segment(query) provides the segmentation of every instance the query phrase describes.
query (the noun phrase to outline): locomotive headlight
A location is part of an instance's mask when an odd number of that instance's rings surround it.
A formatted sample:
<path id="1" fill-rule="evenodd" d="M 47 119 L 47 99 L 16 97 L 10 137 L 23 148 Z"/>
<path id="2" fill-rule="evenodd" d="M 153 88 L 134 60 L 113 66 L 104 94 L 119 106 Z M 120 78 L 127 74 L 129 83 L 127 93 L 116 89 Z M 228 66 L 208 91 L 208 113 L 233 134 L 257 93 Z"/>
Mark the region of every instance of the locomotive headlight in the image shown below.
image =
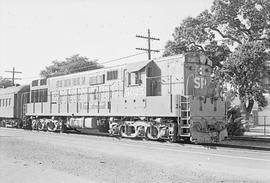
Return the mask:
<path id="1" fill-rule="evenodd" d="M 202 72 L 202 68 L 200 66 L 198 73 L 200 75 L 204 74 Z"/>

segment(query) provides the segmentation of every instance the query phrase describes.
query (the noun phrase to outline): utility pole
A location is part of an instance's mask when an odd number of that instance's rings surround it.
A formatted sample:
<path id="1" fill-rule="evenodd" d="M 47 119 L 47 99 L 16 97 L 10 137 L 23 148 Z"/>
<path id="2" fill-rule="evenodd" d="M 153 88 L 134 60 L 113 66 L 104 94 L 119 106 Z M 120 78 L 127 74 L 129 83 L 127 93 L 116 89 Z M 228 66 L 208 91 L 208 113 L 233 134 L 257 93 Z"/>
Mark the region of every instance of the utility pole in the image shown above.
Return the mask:
<path id="1" fill-rule="evenodd" d="M 6 78 L 8 79 L 12 79 L 12 83 L 14 87 L 15 85 L 15 80 L 19 80 L 22 78 L 15 78 L 15 73 L 21 73 L 23 72 L 15 71 L 15 67 L 13 67 L 12 71 L 4 71 L 7 72 L 12 73 L 12 78 Z"/>
<path id="2" fill-rule="evenodd" d="M 157 38 L 155 38 L 150 36 L 150 29 L 148 29 L 148 36 L 146 36 L 136 35 L 137 38 L 140 38 L 147 39 L 148 43 L 148 49 L 144 48 L 135 48 L 138 50 L 143 50 L 148 52 L 148 59 L 151 60 L 151 52 L 159 52 L 159 50 L 152 50 L 151 47 L 151 40 L 161 40 Z"/>

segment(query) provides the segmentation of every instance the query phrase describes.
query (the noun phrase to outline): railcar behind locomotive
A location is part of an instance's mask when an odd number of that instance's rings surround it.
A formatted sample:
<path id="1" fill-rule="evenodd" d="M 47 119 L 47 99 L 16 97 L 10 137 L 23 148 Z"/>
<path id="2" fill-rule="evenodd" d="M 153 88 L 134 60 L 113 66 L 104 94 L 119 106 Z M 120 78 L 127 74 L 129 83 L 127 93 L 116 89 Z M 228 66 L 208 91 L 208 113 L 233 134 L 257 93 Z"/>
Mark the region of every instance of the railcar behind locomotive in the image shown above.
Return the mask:
<path id="1" fill-rule="evenodd" d="M 0 126 L 13 127 L 21 127 L 22 123 L 22 119 L 25 114 L 26 110 L 25 102 L 26 103 L 27 103 L 29 98 L 29 93 L 30 87 L 29 85 L 26 85 L 22 86 L 17 86 L 5 88 L 0 88 Z M 25 92 L 27 93 L 25 96 Z"/>
<path id="2" fill-rule="evenodd" d="M 212 71 L 212 62 L 208 58 L 201 54 L 195 53 L 188 53 L 190 54 L 180 55 L 145 61 L 124 65 L 72 74 L 33 81 L 30 86 L 30 102 L 27 106 L 26 116 L 32 120 L 32 125 L 33 129 L 54 131 L 66 129 L 74 129 L 78 130 L 87 129 L 91 129 L 97 132 L 108 132 L 112 135 L 120 135 L 123 137 L 135 138 L 140 137 L 155 140 L 163 139 L 172 141 L 181 140 L 190 140 L 194 142 L 211 142 L 221 140 L 227 136 L 227 132 L 225 126 L 225 102 L 223 101 L 222 90 L 213 82 L 211 77 Z"/>

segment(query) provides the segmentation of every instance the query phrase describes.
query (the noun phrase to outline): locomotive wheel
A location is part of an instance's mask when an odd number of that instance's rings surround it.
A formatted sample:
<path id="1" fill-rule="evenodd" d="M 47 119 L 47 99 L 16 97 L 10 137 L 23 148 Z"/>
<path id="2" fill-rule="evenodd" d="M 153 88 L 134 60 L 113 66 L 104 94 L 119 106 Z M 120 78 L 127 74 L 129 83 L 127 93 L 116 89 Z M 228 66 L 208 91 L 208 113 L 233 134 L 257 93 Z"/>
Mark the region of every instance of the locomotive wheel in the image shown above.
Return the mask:
<path id="1" fill-rule="evenodd" d="M 152 130 L 152 134 L 151 134 L 155 139 L 158 135 L 158 133 L 159 133 L 157 128 L 155 127 L 153 127 Z"/>
<path id="2" fill-rule="evenodd" d="M 31 123 L 32 130 L 36 130 L 37 128 L 37 121 L 36 120 L 32 120 L 32 125 Z"/>
<path id="3" fill-rule="evenodd" d="M 125 126 L 121 126 L 120 129 L 120 136 L 123 137 L 123 135 L 125 132 Z"/>
<path id="4" fill-rule="evenodd" d="M 36 129 L 40 131 L 43 130 L 43 123 L 42 125 L 41 121 L 37 121 L 36 127 L 38 128 Z"/>
<path id="5" fill-rule="evenodd" d="M 53 132 L 57 130 L 57 126 L 54 122 L 50 121 L 47 125 L 48 131 L 52 131 Z"/>
<path id="6" fill-rule="evenodd" d="M 112 136 L 116 135 L 120 135 L 120 131 L 118 126 L 116 125 L 112 125 L 114 126 L 111 126 L 109 130 L 109 134 Z"/>
<path id="7" fill-rule="evenodd" d="M 153 140 L 157 140 L 158 138 L 157 139 L 158 133 L 158 129 L 155 127 L 153 127 L 152 133 L 154 134 L 151 134 L 150 127 L 148 127 L 146 131 L 146 132 L 145 136 L 147 140 L 149 139 Z"/>
<path id="8" fill-rule="evenodd" d="M 148 136 L 150 133 L 150 128 L 148 126 L 145 133 L 145 139 L 148 140 L 149 140 L 149 136 Z"/>

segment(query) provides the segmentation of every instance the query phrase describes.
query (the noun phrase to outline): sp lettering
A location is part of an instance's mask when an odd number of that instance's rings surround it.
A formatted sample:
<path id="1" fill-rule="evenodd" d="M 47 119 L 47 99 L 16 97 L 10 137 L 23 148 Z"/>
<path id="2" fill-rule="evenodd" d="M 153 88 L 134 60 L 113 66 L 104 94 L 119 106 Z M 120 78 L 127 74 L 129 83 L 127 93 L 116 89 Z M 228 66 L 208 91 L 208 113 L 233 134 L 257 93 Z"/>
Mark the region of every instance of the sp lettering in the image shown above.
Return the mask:
<path id="1" fill-rule="evenodd" d="M 199 89 L 201 89 L 205 87 L 207 83 L 206 79 L 202 77 L 195 77 L 194 80 L 194 88 Z"/>

